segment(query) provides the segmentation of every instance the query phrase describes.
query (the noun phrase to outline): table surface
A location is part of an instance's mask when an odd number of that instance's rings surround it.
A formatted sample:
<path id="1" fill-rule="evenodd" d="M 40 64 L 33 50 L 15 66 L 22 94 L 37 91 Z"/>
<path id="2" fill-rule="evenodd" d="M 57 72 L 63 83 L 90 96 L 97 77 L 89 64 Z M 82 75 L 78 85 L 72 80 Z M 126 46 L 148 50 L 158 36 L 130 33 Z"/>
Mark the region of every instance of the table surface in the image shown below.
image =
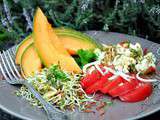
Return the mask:
<path id="1" fill-rule="evenodd" d="M 9 113 L 6 113 L 0 109 L 0 120 L 22 120 L 20 119 L 19 119 L 13 116 L 8 114 Z M 151 115 L 144 118 L 142 119 L 145 120 L 160 120 L 160 111 L 158 112 L 157 112 Z"/>

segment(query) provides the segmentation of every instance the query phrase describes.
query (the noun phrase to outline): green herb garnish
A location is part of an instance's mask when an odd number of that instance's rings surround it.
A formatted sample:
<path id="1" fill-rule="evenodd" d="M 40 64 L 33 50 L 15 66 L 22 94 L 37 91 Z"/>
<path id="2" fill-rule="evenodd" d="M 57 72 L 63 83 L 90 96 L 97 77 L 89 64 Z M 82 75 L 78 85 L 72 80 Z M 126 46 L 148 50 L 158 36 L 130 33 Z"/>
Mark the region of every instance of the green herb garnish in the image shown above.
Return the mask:
<path id="1" fill-rule="evenodd" d="M 51 80 L 52 85 L 54 85 L 54 84 L 57 80 L 61 81 L 65 81 L 69 80 L 69 79 L 66 73 L 60 69 L 59 65 L 52 65 L 48 70 L 47 74 L 47 78 L 50 82 Z"/>
<path id="2" fill-rule="evenodd" d="M 95 59 L 96 61 L 97 56 L 96 55 L 93 51 L 94 50 L 85 50 L 81 49 L 77 51 L 78 58 L 77 56 L 75 59 L 77 62 L 81 67 L 88 63 L 93 62 Z"/>

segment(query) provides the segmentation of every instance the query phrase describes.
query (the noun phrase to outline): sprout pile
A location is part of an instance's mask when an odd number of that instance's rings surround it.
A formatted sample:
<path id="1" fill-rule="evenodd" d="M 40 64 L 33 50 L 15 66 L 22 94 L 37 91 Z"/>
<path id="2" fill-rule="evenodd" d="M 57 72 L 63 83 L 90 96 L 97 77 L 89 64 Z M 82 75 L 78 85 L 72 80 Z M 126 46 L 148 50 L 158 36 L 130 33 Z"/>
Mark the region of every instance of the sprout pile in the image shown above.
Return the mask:
<path id="1" fill-rule="evenodd" d="M 70 110 L 75 110 L 77 107 L 79 110 L 83 110 L 85 109 L 85 105 L 89 102 L 93 102 L 94 101 L 92 98 L 92 97 L 87 96 L 85 92 L 83 90 L 80 84 L 80 79 L 81 75 L 79 74 L 75 74 L 69 73 L 65 71 L 62 71 L 58 65 L 53 65 L 48 69 L 46 68 L 44 69 L 40 72 L 35 73 L 35 75 L 27 78 L 28 82 L 32 84 L 35 89 L 42 95 L 45 100 L 56 106 L 60 109 L 63 110 L 69 109 Z M 34 97 L 31 93 L 26 87 L 22 86 L 21 89 L 20 89 L 16 92 L 18 96 L 22 96 L 31 102 L 32 105 L 40 106 L 40 103 Z"/>

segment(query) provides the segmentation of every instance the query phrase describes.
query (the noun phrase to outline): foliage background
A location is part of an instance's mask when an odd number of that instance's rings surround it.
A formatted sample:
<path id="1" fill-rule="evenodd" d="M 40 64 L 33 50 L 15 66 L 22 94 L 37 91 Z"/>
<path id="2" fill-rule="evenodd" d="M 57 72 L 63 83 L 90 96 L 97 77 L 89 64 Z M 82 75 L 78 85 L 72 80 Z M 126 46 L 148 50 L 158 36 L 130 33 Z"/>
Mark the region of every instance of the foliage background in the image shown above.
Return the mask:
<path id="1" fill-rule="evenodd" d="M 153 41 L 158 42 L 160 41 L 160 0 L 0 0 L 0 50 L 4 49 L 8 46 L 10 46 L 19 42 L 29 34 L 32 30 L 32 24 L 34 12 L 37 6 L 41 7 L 45 13 L 48 17 L 53 26 L 59 27 L 60 26 L 67 26 L 79 30 L 83 31 L 88 30 L 96 30 L 111 31 L 130 34 L 135 35 L 142 37 L 147 38 Z"/>

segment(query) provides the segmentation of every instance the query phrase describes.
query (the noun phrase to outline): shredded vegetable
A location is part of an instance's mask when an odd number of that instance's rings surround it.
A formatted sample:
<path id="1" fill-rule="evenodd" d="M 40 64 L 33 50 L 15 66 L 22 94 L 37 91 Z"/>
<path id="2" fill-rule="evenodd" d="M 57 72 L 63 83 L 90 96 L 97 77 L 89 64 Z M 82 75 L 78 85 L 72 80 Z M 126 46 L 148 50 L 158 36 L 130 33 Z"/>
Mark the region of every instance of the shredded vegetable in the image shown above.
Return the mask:
<path id="1" fill-rule="evenodd" d="M 144 82 L 156 82 L 158 80 L 156 79 L 146 79 L 142 78 L 138 75 L 140 75 L 140 72 L 136 74 L 136 78 L 141 81 Z"/>
<path id="2" fill-rule="evenodd" d="M 28 82 L 32 84 L 37 91 L 42 95 L 44 99 L 55 105 L 62 110 L 70 109 L 71 110 L 75 110 L 76 107 L 80 108 L 78 109 L 80 110 L 85 109 L 85 104 L 87 104 L 87 102 L 92 102 L 94 101 L 92 97 L 87 96 L 85 92 L 83 90 L 80 84 L 79 80 L 81 76 L 79 74 L 75 74 L 67 73 L 66 71 L 62 71 L 57 65 L 53 65 L 48 69 L 45 68 L 42 72 L 38 73 L 37 73 L 32 77 L 27 78 Z M 17 95 L 22 96 L 28 100 L 32 103 L 36 105 L 38 105 L 38 102 L 34 97 L 28 90 L 28 89 L 23 86 L 17 93 Z"/>

